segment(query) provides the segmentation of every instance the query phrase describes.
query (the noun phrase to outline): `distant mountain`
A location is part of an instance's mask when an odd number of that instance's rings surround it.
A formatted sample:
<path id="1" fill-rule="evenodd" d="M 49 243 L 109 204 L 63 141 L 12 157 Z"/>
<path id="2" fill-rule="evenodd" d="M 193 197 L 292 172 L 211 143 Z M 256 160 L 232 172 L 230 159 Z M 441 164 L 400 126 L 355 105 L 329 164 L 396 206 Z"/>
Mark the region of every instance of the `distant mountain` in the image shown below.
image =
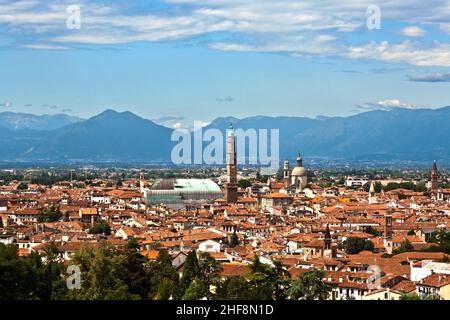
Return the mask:
<path id="1" fill-rule="evenodd" d="M 43 139 L 28 155 L 34 158 L 54 160 L 64 160 L 68 159 L 77 160 L 122 161 L 168 161 L 170 157 L 170 137 L 172 130 L 156 124 L 149 120 L 144 119 L 130 112 L 119 113 L 112 110 L 107 110 L 85 121 L 69 125 L 42 135 Z"/>
<path id="2" fill-rule="evenodd" d="M 185 122 L 186 122 L 184 117 L 176 117 L 169 116 L 165 117 L 162 117 L 154 119 L 151 119 L 151 121 L 159 125 L 161 125 L 171 129 L 183 127 L 187 127 Z"/>
<path id="3" fill-rule="evenodd" d="M 319 115 L 315 117 L 315 119 L 320 120 L 327 120 L 331 118 L 332 117 L 327 116 Z"/>
<path id="4" fill-rule="evenodd" d="M 239 119 L 232 117 L 218 118 L 209 124 L 206 128 L 216 128 L 223 131 L 229 128 L 230 124 L 236 129 L 239 128 L 246 130 L 254 128 L 255 129 L 280 129 L 280 138 L 287 139 L 300 131 L 311 128 L 317 125 L 317 120 L 304 117 L 285 117 L 254 116 L 249 118 Z"/>
<path id="5" fill-rule="evenodd" d="M 310 155 L 351 159 L 378 159 L 419 160 L 450 159 L 450 106 L 434 110 L 430 109 L 404 109 L 400 108 L 389 111 L 376 110 L 344 118 L 331 118 L 321 122 L 317 125 L 302 131 L 292 137 L 292 141 L 304 152 Z"/>
<path id="6" fill-rule="evenodd" d="M 222 117 L 216 119 L 203 129 L 215 128 L 225 132 L 231 123 L 235 129 L 279 129 L 280 139 L 280 157 L 293 159 L 298 151 L 306 158 L 318 158 L 360 160 L 417 160 L 421 161 L 438 160 L 450 161 L 450 106 L 438 109 L 397 109 L 390 111 L 371 111 L 348 117 L 337 117 L 314 119 L 299 117 L 274 117 L 258 116 L 239 119 L 232 117 Z M 142 118 L 130 112 L 119 112 L 107 110 L 87 120 L 69 124 L 52 130 L 12 129 L 0 123 L 0 160 L 19 161 L 93 161 L 104 162 L 108 161 L 123 162 L 170 162 L 171 151 L 176 142 L 171 141 L 172 129 Z"/>
<path id="7" fill-rule="evenodd" d="M 24 113 L 6 112 L 2 112 L 0 115 L 0 125 L 6 128 L 13 130 L 31 129 L 34 130 L 50 130 L 57 129 L 70 124 L 85 120 L 80 118 L 64 114 L 48 115 L 36 115 Z"/>
<path id="8" fill-rule="evenodd" d="M 235 129 L 241 128 L 246 130 L 250 128 L 261 129 L 279 128 L 280 140 L 280 157 L 293 159 L 296 153 L 300 152 L 307 157 L 316 157 L 333 159 L 366 160 L 431 160 L 436 159 L 450 160 L 450 106 L 438 109 L 406 109 L 400 108 L 389 111 L 376 110 L 347 117 L 322 117 L 315 119 L 296 117 L 251 117 L 239 120 L 235 118 L 219 118 L 211 123 L 209 127 L 218 128 L 224 132 L 231 122 Z"/>
<path id="9" fill-rule="evenodd" d="M 280 151 L 279 155 L 283 158 L 292 158 L 298 152 L 302 151 L 299 146 L 291 146 L 292 139 L 299 133 L 314 127 L 318 125 L 319 120 L 312 119 L 304 117 L 289 117 L 285 116 L 279 117 L 259 116 L 247 117 L 249 118 L 240 119 L 229 117 L 218 118 L 205 128 L 215 128 L 221 130 L 225 134 L 226 130 L 232 125 L 234 129 L 242 129 L 244 130 L 253 129 L 257 130 L 262 129 L 267 129 L 267 134 L 269 135 L 271 129 L 278 129 L 279 133 Z M 269 144 L 268 149 L 270 153 L 271 148 Z M 245 151 L 248 152 L 248 147 Z"/>

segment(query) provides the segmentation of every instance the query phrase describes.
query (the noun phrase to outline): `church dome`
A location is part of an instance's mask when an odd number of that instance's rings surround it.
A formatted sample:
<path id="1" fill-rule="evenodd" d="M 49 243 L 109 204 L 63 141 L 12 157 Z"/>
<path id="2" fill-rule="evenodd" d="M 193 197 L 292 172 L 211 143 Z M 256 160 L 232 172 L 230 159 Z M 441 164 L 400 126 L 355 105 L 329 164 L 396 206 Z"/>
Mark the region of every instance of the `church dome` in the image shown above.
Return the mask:
<path id="1" fill-rule="evenodd" d="M 296 160 L 297 163 L 295 168 L 293 170 L 291 175 L 294 176 L 306 176 L 307 174 L 307 170 L 303 167 L 302 162 L 302 158 L 299 154 Z"/>
<path id="2" fill-rule="evenodd" d="M 306 176 L 307 174 L 307 170 L 303 167 L 295 167 L 292 172 L 292 176 Z"/>

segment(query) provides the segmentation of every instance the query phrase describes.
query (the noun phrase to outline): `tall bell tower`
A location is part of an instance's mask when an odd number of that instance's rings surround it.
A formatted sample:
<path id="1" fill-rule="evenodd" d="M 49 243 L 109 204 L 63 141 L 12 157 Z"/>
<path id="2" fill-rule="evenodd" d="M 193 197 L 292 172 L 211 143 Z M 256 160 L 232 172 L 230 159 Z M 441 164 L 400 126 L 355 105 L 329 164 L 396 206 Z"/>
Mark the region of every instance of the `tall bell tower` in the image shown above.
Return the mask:
<path id="1" fill-rule="evenodd" d="M 437 167 L 436 162 L 437 161 L 434 161 L 432 166 L 431 177 L 431 190 L 434 194 L 435 193 L 437 192 L 439 187 L 438 182 L 438 176 L 439 176 Z"/>
<path id="2" fill-rule="evenodd" d="M 237 170 L 236 149 L 236 145 L 233 127 L 231 124 L 227 134 L 226 160 L 227 176 L 228 180 L 225 187 L 225 199 L 227 204 L 237 203 L 238 194 L 237 179 Z"/>
<path id="3" fill-rule="evenodd" d="M 393 248 L 393 211 L 395 210 L 389 209 L 385 216 L 384 241 L 384 245 L 385 249 L 388 254 L 392 254 Z"/>

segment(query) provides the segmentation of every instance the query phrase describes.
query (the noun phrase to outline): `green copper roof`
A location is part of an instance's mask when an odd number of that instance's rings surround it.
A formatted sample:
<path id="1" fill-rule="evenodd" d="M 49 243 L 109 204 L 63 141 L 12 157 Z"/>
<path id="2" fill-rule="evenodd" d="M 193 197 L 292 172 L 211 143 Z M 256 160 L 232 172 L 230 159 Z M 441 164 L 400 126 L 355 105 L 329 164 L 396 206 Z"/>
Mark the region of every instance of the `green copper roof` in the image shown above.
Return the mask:
<path id="1" fill-rule="evenodd" d="M 209 179 L 176 179 L 175 181 L 174 188 L 177 190 L 182 191 L 205 192 L 221 192 L 220 188 L 216 183 Z"/>
<path id="2" fill-rule="evenodd" d="M 163 179 L 155 182 L 151 188 L 145 192 L 145 196 L 148 203 L 178 203 L 186 201 L 192 201 L 213 200 L 223 196 L 221 189 L 214 181 L 207 179 Z"/>

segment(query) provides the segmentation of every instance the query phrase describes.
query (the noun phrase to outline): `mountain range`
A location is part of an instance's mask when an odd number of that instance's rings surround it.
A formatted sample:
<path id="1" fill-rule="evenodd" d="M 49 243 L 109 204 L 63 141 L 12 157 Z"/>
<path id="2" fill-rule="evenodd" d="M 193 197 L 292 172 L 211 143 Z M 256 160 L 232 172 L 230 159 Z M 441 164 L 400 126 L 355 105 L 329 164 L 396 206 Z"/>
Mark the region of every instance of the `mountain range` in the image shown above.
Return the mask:
<path id="1" fill-rule="evenodd" d="M 222 117 L 216 119 L 203 129 L 216 128 L 224 132 L 232 122 L 234 128 L 251 129 L 279 129 L 280 137 L 280 157 L 293 159 L 298 151 L 306 158 L 346 159 L 350 160 L 419 161 L 439 160 L 446 161 L 450 160 L 450 106 L 437 109 L 408 109 L 398 108 L 388 111 L 377 110 L 346 117 L 322 117 L 314 119 L 303 117 L 279 117 L 257 116 L 240 119 L 232 117 Z M 177 142 L 171 142 L 172 129 L 155 123 L 129 112 L 117 112 L 113 110 L 107 110 L 86 120 L 68 116 L 37 116 L 15 113 L 0 113 L 0 161 L 53 161 L 144 162 L 149 163 L 170 162 L 171 150 Z"/>
<path id="2" fill-rule="evenodd" d="M 79 117 L 71 116 L 66 114 L 44 115 L 37 115 L 24 113 L 6 112 L 2 112 L 0 115 L 0 125 L 12 130 L 16 131 L 25 129 L 40 130 L 50 130 L 57 129 L 64 126 L 74 123 L 79 122 L 85 120 Z"/>

